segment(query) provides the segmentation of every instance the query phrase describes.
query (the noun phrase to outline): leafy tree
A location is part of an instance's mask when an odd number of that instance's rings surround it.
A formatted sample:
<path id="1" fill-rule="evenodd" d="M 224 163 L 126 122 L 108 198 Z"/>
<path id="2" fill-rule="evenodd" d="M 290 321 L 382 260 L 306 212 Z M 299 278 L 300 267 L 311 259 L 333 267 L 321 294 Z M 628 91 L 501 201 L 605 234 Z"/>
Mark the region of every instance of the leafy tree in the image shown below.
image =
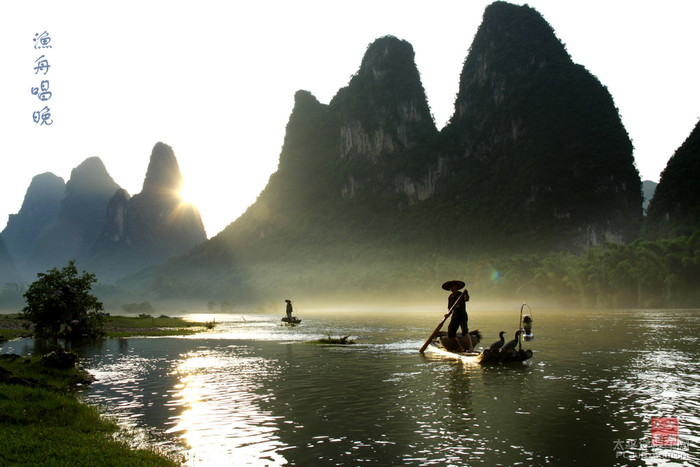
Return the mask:
<path id="1" fill-rule="evenodd" d="M 84 271 L 80 276 L 73 259 L 61 270 L 53 268 L 46 272 L 37 274 L 38 279 L 30 285 L 24 296 L 26 300 L 26 305 L 22 310 L 23 317 L 34 324 L 36 336 L 44 337 L 65 337 L 69 338 L 84 337 L 98 337 L 104 335 L 103 326 L 103 305 L 96 297 L 91 294 L 91 285 L 97 281 L 96 275 Z"/>

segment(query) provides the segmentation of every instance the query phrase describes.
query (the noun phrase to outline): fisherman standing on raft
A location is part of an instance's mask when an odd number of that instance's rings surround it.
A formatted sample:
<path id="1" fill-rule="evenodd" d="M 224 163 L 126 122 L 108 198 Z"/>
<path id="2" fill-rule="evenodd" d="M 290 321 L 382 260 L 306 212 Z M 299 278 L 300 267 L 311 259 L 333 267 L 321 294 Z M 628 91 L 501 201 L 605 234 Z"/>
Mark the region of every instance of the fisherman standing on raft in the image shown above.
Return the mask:
<path id="1" fill-rule="evenodd" d="M 468 317 L 466 309 L 466 301 L 469 301 L 469 295 L 466 288 L 463 293 L 459 291 L 466 286 L 465 282 L 457 280 L 446 281 L 442 286 L 443 289 L 452 292 L 448 298 L 448 310 L 452 309 L 452 317 L 448 326 L 448 338 L 452 338 L 457 345 L 460 352 L 466 351 L 459 339 L 456 338 L 458 328 L 462 327 L 462 336 L 464 336 L 468 347 L 467 352 L 473 352 L 473 346 L 471 338 L 468 328 Z M 447 317 L 449 313 L 444 316 Z"/>
<path id="2" fill-rule="evenodd" d="M 289 322 L 292 322 L 292 317 L 293 309 L 291 301 L 288 299 L 286 299 L 285 302 L 287 303 L 286 306 L 286 315 Z"/>

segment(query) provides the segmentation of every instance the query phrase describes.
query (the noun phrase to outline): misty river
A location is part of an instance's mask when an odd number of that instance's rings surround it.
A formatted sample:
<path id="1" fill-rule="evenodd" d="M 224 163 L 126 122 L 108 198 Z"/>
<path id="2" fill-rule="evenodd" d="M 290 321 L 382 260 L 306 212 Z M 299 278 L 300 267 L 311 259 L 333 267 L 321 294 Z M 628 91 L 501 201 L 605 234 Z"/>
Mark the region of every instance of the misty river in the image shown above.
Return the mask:
<path id="1" fill-rule="evenodd" d="M 187 337 L 108 339 L 76 348 L 83 364 L 97 379 L 82 397 L 132 429 L 139 441 L 182 454 L 190 465 L 565 465 L 700 465 L 700 310 L 540 311 L 533 307 L 534 340 L 524 344 L 535 353 L 525 364 L 485 366 L 446 359 L 417 352 L 445 311 L 327 312 L 294 312 L 304 321 L 296 327 L 281 326 L 282 314 L 250 313 L 186 316 L 199 321 L 216 319 L 217 327 L 209 333 Z M 485 335 L 479 346 L 488 346 L 504 330 L 511 336 L 518 326 L 519 306 L 511 311 L 470 311 L 470 329 L 478 329 Z M 329 336 L 352 335 L 353 345 L 313 345 L 306 342 Z M 32 339 L 5 342 L 1 352 L 32 353 Z"/>

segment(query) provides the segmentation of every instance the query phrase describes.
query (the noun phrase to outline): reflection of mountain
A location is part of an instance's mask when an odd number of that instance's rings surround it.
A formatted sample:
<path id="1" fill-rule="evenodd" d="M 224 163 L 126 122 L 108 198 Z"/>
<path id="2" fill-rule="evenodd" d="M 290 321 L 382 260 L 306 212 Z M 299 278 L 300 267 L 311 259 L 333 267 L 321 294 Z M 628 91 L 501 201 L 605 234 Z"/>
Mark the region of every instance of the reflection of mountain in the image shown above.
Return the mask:
<path id="1" fill-rule="evenodd" d="M 642 221 L 641 182 L 633 161 L 631 144 L 608 90 L 582 66 L 575 65 L 547 22 L 533 9 L 498 2 L 488 7 L 463 67 L 453 118 L 441 132 L 435 128 L 409 42 L 386 36 L 369 45 L 358 71 L 326 106 L 306 91 L 298 91 L 289 120 L 278 169 L 255 203 L 243 215 L 212 240 L 151 275 L 145 273 L 123 284 L 152 283 L 161 296 L 265 297 L 272 283 L 282 293 L 316 294 L 340 288 L 347 293 L 391 291 L 398 285 L 418 291 L 452 270 L 463 275 L 465 261 L 484 256 L 554 251 L 581 251 L 604 241 L 625 242 L 634 238 Z"/>

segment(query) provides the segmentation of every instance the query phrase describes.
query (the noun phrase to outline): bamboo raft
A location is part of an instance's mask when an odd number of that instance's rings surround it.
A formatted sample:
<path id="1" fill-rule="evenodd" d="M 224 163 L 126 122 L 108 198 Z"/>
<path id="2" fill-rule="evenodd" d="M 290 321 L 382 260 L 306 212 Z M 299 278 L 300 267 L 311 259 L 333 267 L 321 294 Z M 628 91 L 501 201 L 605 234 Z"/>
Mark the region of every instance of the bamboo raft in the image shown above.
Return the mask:
<path id="1" fill-rule="evenodd" d="M 504 351 L 500 350 L 492 352 L 488 349 L 484 349 L 480 352 L 460 352 L 455 342 L 447 337 L 447 333 L 443 331 L 439 331 L 425 348 L 433 354 L 445 357 L 458 359 L 462 361 L 484 364 L 500 364 L 521 363 L 529 359 L 533 356 L 532 350 L 512 349 L 508 349 Z M 477 346 L 481 339 L 481 333 L 477 330 L 470 332 L 473 347 Z M 465 337 L 457 336 L 463 348 L 467 348 L 467 343 Z"/>

